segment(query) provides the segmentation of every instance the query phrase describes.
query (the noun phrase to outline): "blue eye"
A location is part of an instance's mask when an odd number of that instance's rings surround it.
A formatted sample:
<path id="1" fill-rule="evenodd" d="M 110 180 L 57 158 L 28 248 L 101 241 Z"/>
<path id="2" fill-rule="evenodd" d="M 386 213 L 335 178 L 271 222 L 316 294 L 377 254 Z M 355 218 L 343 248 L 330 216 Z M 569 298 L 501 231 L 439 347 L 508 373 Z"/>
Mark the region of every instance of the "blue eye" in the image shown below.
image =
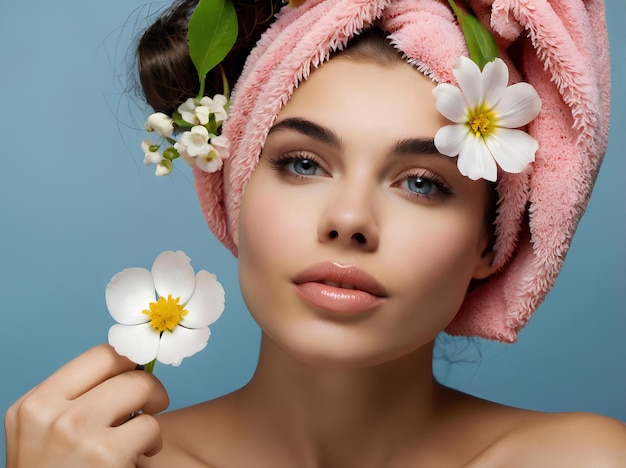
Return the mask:
<path id="1" fill-rule="evenodd" d="M 432 201 L 441 200 L 453 196 L 454 194 L 450 186 L 438 175 L 428 170 L 421 170 L 413 174 L 406 174 L 397 185 L 399 187 L 406 191 L 407 195 L 415 199 Z"/>
<path id="2" fill-rule="evenodd" d="M 431 192 L 436 192 L 438 188 L 431 180 L 421 177 L 409 177 L 406 181 L 406 188 L 411 191 L 417 194 L 426 196 L 434 194 Z"/>
<path id="3" fill-rule="evenodd" d="M 284 165 L 285 168 L 296 174 L 304 176 L 320 175 L 324 175 L 324 172 L 317 163 L 310 159 L 300 158 L 295 158 L 288 161 Z"/>

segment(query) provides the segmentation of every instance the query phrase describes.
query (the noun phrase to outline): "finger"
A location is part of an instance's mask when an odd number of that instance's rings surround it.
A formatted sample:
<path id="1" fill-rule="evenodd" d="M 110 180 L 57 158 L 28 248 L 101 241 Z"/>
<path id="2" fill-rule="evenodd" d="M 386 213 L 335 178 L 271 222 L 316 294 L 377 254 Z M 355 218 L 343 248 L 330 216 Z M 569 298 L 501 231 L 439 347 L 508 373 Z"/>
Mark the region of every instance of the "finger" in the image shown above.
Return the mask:
<path id="1" fill-rule="evenodd" d="M 10 406 L 5 414 L 4 422 L 5 426 L 6 458 L 6 466 L 10 468 L 19 466 L 18 456 L 25 437 L 29 440 L 36 439 L 36 434 L 24 434 L 23 427 L 19 422 L 23 403 L 34 393 L 38 390 L 39 384 L 26 393 Z"/>
<path id="2" fill-rule="evenodd" d="M 4 420 L 5 430 L 6 454 L 6 464 L 7 468 L 18 467 L 18 462 L 17 455 L 19 451 L 19 435 L 18 410 L 22 403 L 37 387 L 34 387 L 15 402 L 9 407 L 5 414 Z"/>
<path id="3" fill-rule="evenodd" d="M 110 345 L 103 344 L 92 348 L 66 364 L 53 374 L 40 385 L 40 391 L 45 394 L 56 395 L 62 389 L 61 396 L 68 400 L 72 400 L 86 392 L 102 382 L 120 373 L 134 369 L 137 365 L 125 357 L 118 355 Z"/>
<path id="4" fill-rule="evenodd" d="M 120 448 L 123 447 L 127 452 L 127 457 L 138 459 L 141 455 L 152 456 L 158 453 L 162 449 L 163 445 L 160 426 L 156 418 L 147 414 L 141 414 L 118 427 L 110 429 L 109 432 L 115 432 L 114 436 L 118 443 Z M 132 441 L 132 445 L 129 445 L 129 441 Z"/>
<path id="5" fill-rule="evenodd" d="M 133 370 L 114 376 L 75 399 L 75 403 L 69 411 L 76 413 L 76 417 L 87 417 L 94 421 L 101 421 L 106 425 L 112 425 L 128 419 L 130 414 L 140 411 L 149 414 L 155 414 L 164 410 L 169 404 L 169 398 L 165 389 L 160 381 L 154 376 L 146 372 Z"/>

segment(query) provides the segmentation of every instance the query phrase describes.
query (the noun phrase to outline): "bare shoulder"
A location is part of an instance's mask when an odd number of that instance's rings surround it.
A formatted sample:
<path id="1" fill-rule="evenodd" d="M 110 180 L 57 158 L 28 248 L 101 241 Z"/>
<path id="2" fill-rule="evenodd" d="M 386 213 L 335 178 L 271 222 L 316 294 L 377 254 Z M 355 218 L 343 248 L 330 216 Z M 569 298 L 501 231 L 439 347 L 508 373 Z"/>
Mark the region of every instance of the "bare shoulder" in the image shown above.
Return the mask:
<path id="1" fill-rule="evenodd" d="M 174 466 L 183 466 L 187 468 L 214 468 L 212 461 L 216 457 L 220 459 L 225 448 L 229 446 L 228 441 L 236 429 L 236 422 L 228 411 L 229 397 L 223 397 L 215 400 L 172 411 L 157 416 L 161 429 L 163 444 L 163 448 L 158 454 L 152 457 L 144 457 L 140 460 L 139 467 L 162 468 L 170 468 Z"/>
<path id="2" fill-rule="evenodd" d="M 491 445 L 467 466 L 495 467 L 502 466 L 512 467 L 545 466 L 565 466 L 575 468 L 611 468 L 626 467 L 626 426 L 620 422 L 611 418 L 587 413 L 569 413 L 555 414 L 527 413 L 518 424 Z"/>

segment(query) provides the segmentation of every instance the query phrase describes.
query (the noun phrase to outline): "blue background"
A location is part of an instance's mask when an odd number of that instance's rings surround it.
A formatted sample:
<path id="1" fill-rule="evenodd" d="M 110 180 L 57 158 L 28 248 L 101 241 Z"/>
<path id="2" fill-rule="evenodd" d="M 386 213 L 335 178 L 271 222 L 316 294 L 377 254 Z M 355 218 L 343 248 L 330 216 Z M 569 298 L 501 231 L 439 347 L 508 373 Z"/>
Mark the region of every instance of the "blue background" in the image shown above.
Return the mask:
<path id="1" fill-rule="evenodd" d="M 131 41 L 145 23 L 145 18 L 167 3 L 144 4 L 142 0 L 87 1 L 83 0 L 35 0 L 28 2 L 3 2 L 0 6 L 0 407 L 3 414 L 12 402 L 68 360 L 106 338 L 111 319 L 104 304 L 104 288 L 113 274 L 129 266 L 149 267 L 160 250 L 184 250 L 192 259 L 192 266 L 216 273 L 227 291 L 227 311 L 215 325 L 207 351 L 189 359 L 179 368 L 157 366 L 157 373 L 169 390 L 173 409 L 217 396 L 246 383 L 254 368 L 260 332 L 246 312 L 237 288 L 235 260 L 208 232 L 196 202 L 189 171 L 180 165 L 171 178 L 155 178 L 151 169 L 144 168 L 139 143 L 145 136 L 141 128 L 148 111 L 128 91 L 127 67 L 132 60 Z M 479 341 L 457 356 L 453 364 L 436 359 L 436 372 L 443 382 L 475 395 L 512 405 L 548 411 L 593 411 L 626 420 L 626 248 L 626 196 L 624 191 L 626 131 L 626 5 L 623 0 L 608 0 L 607 7 L 613 62 L 613 123 L 608 152 L 595 191 L 556 286 L 514 346 Z"/>

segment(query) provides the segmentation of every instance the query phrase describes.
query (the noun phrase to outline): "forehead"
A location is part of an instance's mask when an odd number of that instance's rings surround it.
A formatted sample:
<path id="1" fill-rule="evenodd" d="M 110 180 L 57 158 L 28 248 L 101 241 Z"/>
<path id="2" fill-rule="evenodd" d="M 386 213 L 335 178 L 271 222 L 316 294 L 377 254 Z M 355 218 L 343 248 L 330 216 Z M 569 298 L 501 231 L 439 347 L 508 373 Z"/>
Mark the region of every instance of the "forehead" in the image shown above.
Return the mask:
<path id="1" fill-rule="evenodd" d="M 277 117 L 277 122 L 290 117 L 304 117 L 334 128 L 341 127 L 358 129 L 381 136 L 388 134 L 394 138 L 432 138 L 440 127 L 449 122 L 436 110 L 432 91 L 436 85 L 410 65 L 403 62 L 378 64 L 368 60 L 360 60 L 350 57 L 338 56 L 325 63 L 320 67 L 312 72 L 308 79 L 302 82 Z"/>

